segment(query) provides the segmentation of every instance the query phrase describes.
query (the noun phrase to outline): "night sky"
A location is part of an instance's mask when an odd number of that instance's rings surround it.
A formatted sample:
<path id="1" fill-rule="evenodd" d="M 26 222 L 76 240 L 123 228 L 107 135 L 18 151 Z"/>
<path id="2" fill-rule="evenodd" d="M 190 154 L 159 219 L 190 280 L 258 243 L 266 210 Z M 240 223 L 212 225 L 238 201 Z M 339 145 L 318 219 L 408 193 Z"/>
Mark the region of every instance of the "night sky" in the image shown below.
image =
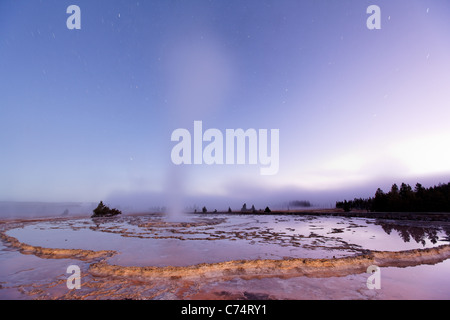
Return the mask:
<path id="1" fill-rule="evenodd" d="M 159 1 L 71 0 L 1 0 L 0 8 L 0 201 L 64 201 L 97 202 L 101 199 L 115 203 L 139 203 L 148 207 L 174 202 L 223 206 L 227 203 L 255 202 L 262 206 L 267 202 L 308 199 L 329 205 L 345 197 L 373 196 L 378 186 L 387 191 L 393 183 L 448 183 L 450 179 L 450 2 L 434 0 L 312 1 L 287 0 Z M 276 175 L 261 176 L 260 165 L 173 165 L 170 155 L 175 144 L 170 135 L 177 127 L 192 131 L 195 120 L 202 121 L 204 129 L 280 129 L 279 171 Z M 77 4 L 81 10 L 81 30 L 69 30 L 66 25 L 68 5 Z M 368 5 L 377 4 L 381 10 L 381 30 L 369 30 L 366 25 Z"/>

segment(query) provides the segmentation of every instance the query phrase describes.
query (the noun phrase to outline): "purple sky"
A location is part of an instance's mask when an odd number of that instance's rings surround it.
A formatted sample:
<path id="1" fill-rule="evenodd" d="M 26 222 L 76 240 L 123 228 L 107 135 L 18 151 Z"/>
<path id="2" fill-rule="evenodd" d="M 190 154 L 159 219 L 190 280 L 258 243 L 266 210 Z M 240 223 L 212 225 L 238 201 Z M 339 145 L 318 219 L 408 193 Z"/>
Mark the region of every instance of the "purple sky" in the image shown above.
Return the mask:
<path id="1" fill-rule="evenodd" d="M 372 196 L 378 186 L 387 191 L 394 182 L 433 184 L 450 181 L 450 2 L 434 0 L 414 1 L 312 1 L 115 1 L 57 0 L 27 1 L 5 0 L 0 2 L 0 145 L 2 152 L 0 172 L 0 201 L 98 201 L 102 198 L 114 203 L 139 203 L 147 207 L 172 203 L 219 206 L 236 205 L 244 201 L 261 205 L 299 199 L 309 199 L 317 204 L 329 205 L 344 198 Z M 215 128 L 225 133 L 226 129 L 280 129 L 279 172 L 272 176 L 260 176 L 260 165 L 174 165 L 170 157 L 172 148 L 171 133 L 179 127 L 193 132 L 194 120 L 202 121 L 204 129 Z M 66 9 L 71 3 L 81 7 L 81 30 L 68 30 Z M 368 30 L 366 8 L 372 4 L 381 7 L 381 30 Z"/>

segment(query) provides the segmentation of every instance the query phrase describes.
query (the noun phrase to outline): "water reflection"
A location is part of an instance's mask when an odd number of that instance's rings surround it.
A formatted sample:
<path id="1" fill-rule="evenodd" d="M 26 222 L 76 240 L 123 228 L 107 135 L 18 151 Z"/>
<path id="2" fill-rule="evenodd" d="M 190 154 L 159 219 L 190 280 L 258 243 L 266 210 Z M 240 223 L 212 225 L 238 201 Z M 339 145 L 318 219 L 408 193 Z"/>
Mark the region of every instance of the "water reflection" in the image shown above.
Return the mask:
<path id="1" fill-rule="evenodd" d="M 379 225 L 389 236 L 393 230 L 397 232 L 401 238 L 405 243 L 409 243 L 413 239 L 417 243 L 421 244 L 425 247 L 426 243 L 427 238 L 432 244 L 436 244 L 439 239 L 439 232 L 441 231 L 445 233 L 447 238 L 446 237 L 445 241 L 450 241 L 450 226 L 435 226 L 429 227 L 406 224 L 402 224 L 398 222 L 391 222 L 379 220 L 374 224 Z"/>

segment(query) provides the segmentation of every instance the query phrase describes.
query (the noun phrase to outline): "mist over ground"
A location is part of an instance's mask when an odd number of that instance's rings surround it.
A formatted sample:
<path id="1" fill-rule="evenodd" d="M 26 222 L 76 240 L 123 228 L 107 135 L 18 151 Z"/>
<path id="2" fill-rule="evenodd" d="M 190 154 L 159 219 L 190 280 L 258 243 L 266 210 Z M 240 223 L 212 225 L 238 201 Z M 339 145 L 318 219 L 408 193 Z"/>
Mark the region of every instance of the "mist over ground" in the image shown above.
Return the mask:
<path id="1" fill-rule="evenodd" d="M 425 188 L 450 181 L 450 176 L 445 179 L 437 177 L 417 177 L 408 179 L 397 179 L 387 183 L 385 178 L 358 186 L 333 190 L 307 190 L 296 188 L 281 188 L 270 190 L 261 187 L 242 184 L 233 186 L 231 195 L 189 195 L 186 190 L 183 194 L 179 188 L 176 192 L 132 192 L 118 191 L 110 194 L 103 199 L 98 199 L 98 202 L 38 202 L 0 201 L 0 218 L 27 218 L 52 217 L 90 216 L 100 200 L 109 206 L 121 210 L 124 214 L 154 212 L 166 209 L 181 211 L 194 211 L 196 208 L 199 213 L 204 205 L 209 212 L 217 211 L 227 211 L 229 207 L 234 211 L 239 211 L 245 202 L 249 209 L 253 204 L 257 210 L 263 209 L 268 205 L 271 210 L 296 209 L 288 204 L 292 201 L 309 201 L 312 208 L 335 208 L 336 201 L 351 200 L 355 198 L 365 198 L 374 197 L 377 187 L 388 193 L 393 183 L 399 185 L 404 182 L 414 187 L 417 182 L 421 183 Z"/>
<path id="2" fill-rule="evenodd" d="M 7 201 L 0 201 L 0 218 L 4 219 L 25 218 L 57 217 L 77 216 L 84 215 L 90 215 L 95 207 L 96 203 L 74 202 L 29 202 Z"/>

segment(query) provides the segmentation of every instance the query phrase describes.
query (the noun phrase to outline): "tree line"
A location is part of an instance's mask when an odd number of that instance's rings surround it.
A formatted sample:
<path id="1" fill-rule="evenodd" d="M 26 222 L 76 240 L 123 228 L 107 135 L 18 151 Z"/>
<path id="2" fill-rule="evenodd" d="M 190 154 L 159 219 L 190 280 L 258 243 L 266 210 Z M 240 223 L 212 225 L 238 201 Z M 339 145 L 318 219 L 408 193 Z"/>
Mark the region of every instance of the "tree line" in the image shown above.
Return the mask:
<path id="1" fill-rule="evenodd" d="M 248 210 L 247 205 L 245 202 L 240 210 L 241 213 L 259 213 L 263 212 L 266 213 L 270 213 L 271 211 L 269 207 L 267 206 L 264 210 L 264 211 L 261 209 L 257 210 L 254 205 L 249 209 Z M 208 213 L 208 211 L 206 207 L 204 206 L 202 209 L 202 213 Z M 233 211 L 230 206 L 227 211 L 229 213 L 233 213 Z M 216 209 L 212 212 L 214 213 L 217 213 L 218 211 Z M 197 209 L 196 208 L 194 212 L 197 213 Z"/>
<path id="2" fill-rule="evenodd" d="M 374 196 L 366 199 L 358 198 L 349 201 L 345 200 L 336 202 L 336 208 L 340 208 L 347 212 L 353 210 L 366 210 L 372 212 L 450 212 L 450 183 L 437 185 L 432 187 L 426 188 L 419 183 L 416 184 L 414 189 L 408 184 L 402 183 L 399 189 L 398 184 L 393 184 L 390 191 L 386 193 L 378 187 Z"/>

